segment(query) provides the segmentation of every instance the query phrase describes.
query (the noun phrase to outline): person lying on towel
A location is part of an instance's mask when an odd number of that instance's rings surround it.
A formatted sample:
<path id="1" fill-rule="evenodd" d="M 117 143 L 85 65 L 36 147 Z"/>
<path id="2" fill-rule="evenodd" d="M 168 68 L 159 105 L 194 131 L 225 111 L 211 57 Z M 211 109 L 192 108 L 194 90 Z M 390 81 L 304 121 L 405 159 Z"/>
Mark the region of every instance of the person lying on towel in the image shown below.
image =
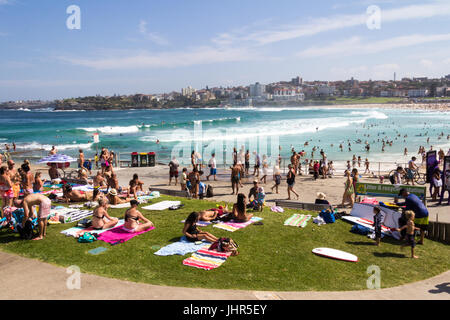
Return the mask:
<path id="1" fill-rule="evenodd" d="M 92 227 L 97 230 L 108 229 L 113 227 L 118 223 L 118 219 L 114 217 L 110 217 L 108 213 L 107 212 L 108 205 L 108 201 L 106 197 L 102 196 L 98 198 L 98 203 L 99 203 L 98 207 L 94 210 L 92 220 Z"/>
<path id="2" fill-rule="evenodd" d="M 126 211 L 124 219 L 125 221 L 123 228 L 126 231 L 131 232 L 129 233 L 140 232 L 146 230 L 154 226 L 152 222 L 143 216 L 137 209 L 139 202 L 134 199 L 130 201 L 131 208 Z"/>
<path id="3" fill-rule="evenodd" d="M 202 221 L 206 221 L 221 220 L 221 217 L 230 213 L 231 213 L 226 205 L 224 209 L 221 205 L 219 208 L 213 208 L 208 210 L 204 210 L 199 212 L 200 214 L 199 220 Z"/>
<path id="4" fill-rule="evenodd" d="M 210 233 L 199 230 L 197 226 L 197 222 L 199 221 L 201 213 L 197 212 L 193 212 L 186 218 L 183 230 L 183 234 L 185 235 L 188 240 L 193 242 L 200 241 L 204 239 L 208 241 L 213 243 L 219 239 Z"/>
<path id="5" fill-rule="evenodd" d="M 82 192 L 77 190 L 73 190 L 71 185 L 67 184 L 63 186 L 63 195 L 62 200 L 66 202 L 66 203 L 73 202 L 80 202 L 89 201 L 93 199 L 93 192 Z"/>

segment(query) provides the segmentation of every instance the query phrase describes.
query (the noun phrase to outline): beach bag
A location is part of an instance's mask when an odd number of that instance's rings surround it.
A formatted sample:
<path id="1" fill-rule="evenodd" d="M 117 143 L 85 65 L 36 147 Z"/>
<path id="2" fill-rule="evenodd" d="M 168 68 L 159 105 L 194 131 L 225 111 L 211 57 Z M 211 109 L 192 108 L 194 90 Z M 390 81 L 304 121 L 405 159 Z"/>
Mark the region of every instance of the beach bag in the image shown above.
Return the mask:
<path id="1" fill-rule="evenodd" d="M 364 226 L 358 224 L 354 224 L 356 225 L 353 225 L 350 231 L 353 233 L 363 235 L 368 235 L 370 231 L 370 229 Z"/>
<path id="2" fill-rule="evenodd" d="M 91 226 L 92 221 L 89 219 L 85 218 L 83 219 L 77 223 L 77 227 L 86 228 Z"/>
<path id="3" fill-rule="evenodd" d="M 97 240 L 97 238 L 92 234 L 88 232 L 86 232 L 78 238 L 78 242 L 81 243 L 91 243 Z"/>
<path id="4" fill-rule="evenodd" d="M 320 214 L 320 215 L 327 224 L 336 222 L 335 221 L 335 217 L 332 211 L 328 210 L 322 210 Z"/>
<path id="5" fill-rule="evenodd" d="M 233 256 L 238 255 L 237 247 L 238 249 L 239 245 L 230 238 L 220 238 L 210 246 L 208 250 L 215 250 L 219 252 L 229 252 L 233 253 L 231 255 Z"/>
<path id="6" fill-rule="evenodd" d="M 210 198 L 214 196 L 213 187 L 210 185 L 207 186 L 206 197 L 209 198 Z"/>
<path id="7" fill-rule="evenodd" d="M 19 233 L 21 238 L 25 240 L 29 240 L 33 239 L 36 235 L 34 231 L 33 230 L 33 225 L 32 221 L 28 220 L 27 220 L 24 227 L 20 226 L 22 225 L 17 225 L 17 230 Z"/>

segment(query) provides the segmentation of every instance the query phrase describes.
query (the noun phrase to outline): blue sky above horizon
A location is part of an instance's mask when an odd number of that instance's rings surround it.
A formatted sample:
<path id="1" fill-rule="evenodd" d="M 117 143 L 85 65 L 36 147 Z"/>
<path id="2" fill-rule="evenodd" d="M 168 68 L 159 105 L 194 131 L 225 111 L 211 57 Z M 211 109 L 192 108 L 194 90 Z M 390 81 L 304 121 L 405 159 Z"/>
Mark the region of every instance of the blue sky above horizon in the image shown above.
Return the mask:
<path id="1" fill-rule="evenodd" d="M 397 78 L 417 76 L 440 77 L 450 73 L 450 2 L 446 0 L 417 1 L 413 0 L 359 0 L 319 1 L 283 0 L 279 1 L 231 0 L 226 2 L 199 0 L 190 1 L 172 0 L 163 1 L 87 0 L 0 0 L 0 101 L 28 99 L 50 99 L 100 94 L 105 95 L 179 91 L 189 85 L 193 87 L 247 85 L 257 81 L 264 83 L 290 79 L 299 75 L 305 80 L 345 80 L 353 77 L 360 80 L 390 80 L 397 72 Z M 78 5 L 81 10 L 81 30 L 68 30 L 66 8 L 71 5 Z M 368 17 L 366 10 L 372 4 L 381 8 L 381 24 L 379 29 L 369 29 L 366 24 Z"/>

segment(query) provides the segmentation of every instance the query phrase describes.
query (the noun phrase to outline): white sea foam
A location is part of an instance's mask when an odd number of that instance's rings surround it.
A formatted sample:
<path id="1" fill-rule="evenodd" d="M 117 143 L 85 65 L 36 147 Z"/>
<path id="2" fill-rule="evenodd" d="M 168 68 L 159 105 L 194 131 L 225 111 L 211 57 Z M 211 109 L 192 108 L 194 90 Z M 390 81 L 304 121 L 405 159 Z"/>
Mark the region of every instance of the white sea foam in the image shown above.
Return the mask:
<path id="1" fill-rule="evenodd" d="M 43 144 L 41 144 L 37 142 L 33 142 L 29 143 L 17 144 L 17 149 L 25 150 L 42 149 L 49 151 L 51 150 L 53 145 Z M 55 146 L 59 151 L 73 149 L 89 149 L 94 144 L 92 143 L 84 143 L 78 144 L 74 143 L 76 144 L 66 144 L 58 145 L 60 144 L 55 144 Z"/>
<path id="2" fill-rule="evenodd" d="M 95 128 L 78 128 L 76 129 L 83 130 L 89 132 L 99 132 L 105 134 L 111 134 L 130 133 L 134 133 L 139 131 L 139 127 L 137 125 L 133 125 L 131 126 L 107 126 Z"/>
<path id="3" fill-rule="evenodd" d="M 361 116 L 365 118 L 372 119 L 388 119 L 388 116 L 382 112 L 374 110 L 369 110 L 371 111 L 354 111 L 350 112 L 350 115 L 357 116 Z"/>

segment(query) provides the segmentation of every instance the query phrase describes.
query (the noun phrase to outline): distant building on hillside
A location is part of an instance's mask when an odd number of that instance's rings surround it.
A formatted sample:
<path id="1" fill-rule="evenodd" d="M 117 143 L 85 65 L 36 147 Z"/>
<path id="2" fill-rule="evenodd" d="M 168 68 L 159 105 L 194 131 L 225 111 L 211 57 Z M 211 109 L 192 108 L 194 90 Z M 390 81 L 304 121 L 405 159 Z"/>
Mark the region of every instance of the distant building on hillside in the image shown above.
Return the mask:
<path id="1" fill-rule="evenodd" d="M 281 87 L 283 88 L 275 88 L 273 92 L 272 99 L 275 101 L 302 101 L 306 98 L 305 97 L 304 93 L 299 91 L 298 89 L 292 88 L 287 88 Z"/>
<path id="2" fill-rule="evenodd" d="M 257 82 L 254 84 L 250 85 L 249 89 L 249 93 L 250 97 L 260 97 L 264 95 L 266 91 L 266 86 Z"/>
<path id="3" fill-rule="evenodd" d="M 188 88 L 182 88 L 181 90 L 181 94 L 184 96 L 189 97 L 195 93 L 196 91 L 195 89 L 190 86 L 186 87 Z"/>
<path id="4" fill-rule="evenodd" d="M 415 97 L 424 97 L 428 96 L 429 92 L 429 90 L 425 89 L 411 89 L 413 90 L 408 90 L 408 97 L 412 98 Z"/>
<path id="5" fill-rule="evenodd" d="M 303 79 L 298 76 L 296 78 L 292 78 L 291 83 L 296 86 L 301 86 L 303 83 Z"/>

